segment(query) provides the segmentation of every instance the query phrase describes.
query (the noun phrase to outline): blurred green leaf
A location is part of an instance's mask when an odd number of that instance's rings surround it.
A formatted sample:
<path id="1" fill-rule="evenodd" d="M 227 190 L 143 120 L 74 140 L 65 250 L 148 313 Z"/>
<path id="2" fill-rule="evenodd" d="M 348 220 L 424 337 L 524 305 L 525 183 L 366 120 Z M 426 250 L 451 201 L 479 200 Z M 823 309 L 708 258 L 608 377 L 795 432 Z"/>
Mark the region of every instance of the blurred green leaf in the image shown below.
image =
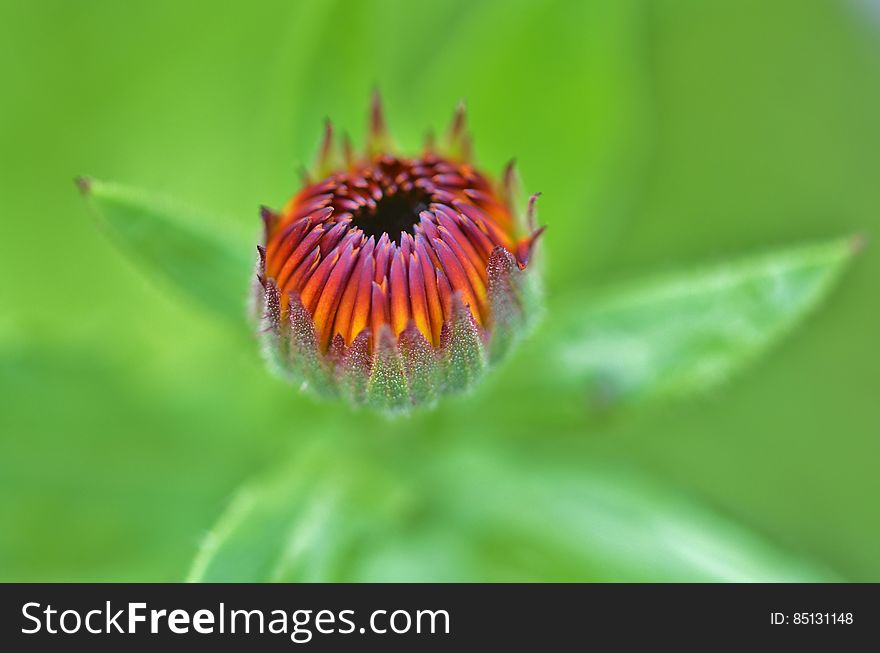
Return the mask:
<path id="1" fill-rule="evenodd" d="M 559 458 L 543 460 L 533 451 L 515 455 L 489 447 L 478 449 L 460 440 L 465 445 L 434 452 L 434 457 L 402 456 L 407 463 L 386 465 L 340 455 L 338 446 L 312 452 L 270 478 L 241 491 L 206 540 L 192 567 L 189 580 L 207 582 L 404 581 L 833 581 L 830 571 L 775 548 L 755 534 L 630 471 L 615 470 Z"/>
<path id="2" fill-rule="evenodd" d="M 358 560 L 374 538 L 394 539 L 394 526 L 405 519 L 414 506 L 413 496 L 404 485 L 391 482 L 381 470 L 362 461 L 337 457 L 331 450 L 319 446 L 313 447 L 276 473 L 240 490 L 221 519 L 205 539 L 190 572 L 189 581 L 286 582 L 352 580 Z"/>
<path id="3" fill-rule="evenodd" d="M 78 178 L 77 183 L 99 217 L 101 223 L 113 240 L 143 263 L 148 270 L 162 275 L 187 296 L 207 308 L 242 323 L 249 276 L 252 271 L 256 254 L 251 257 L 246 249 L 238 244 L 226 226 L 219 224 L 210 231 L 206 221 L 198 217 L 193 211 L 136 189 L 88 178 Z"/>
<path id="4" fill-rule="evenodd" d="M 580 295 L 565 297 L 551 308 L 548 329 L 537 353 L 542 356 L 542 368 L 553 373 L 545 380 L 547 387 L 587 393 L 597 409 L 623 401 L 662 397 L 683 397 L 710 389 L 756 358 L 806 316 L 821 301 L 859 247 L 859 239 L 837 239 L 823 243 L 780 250 L 765 255 L 631 284 L 586 301 Z M 545 361 L 547 342 L 550 348 L 549 366 Z"/>

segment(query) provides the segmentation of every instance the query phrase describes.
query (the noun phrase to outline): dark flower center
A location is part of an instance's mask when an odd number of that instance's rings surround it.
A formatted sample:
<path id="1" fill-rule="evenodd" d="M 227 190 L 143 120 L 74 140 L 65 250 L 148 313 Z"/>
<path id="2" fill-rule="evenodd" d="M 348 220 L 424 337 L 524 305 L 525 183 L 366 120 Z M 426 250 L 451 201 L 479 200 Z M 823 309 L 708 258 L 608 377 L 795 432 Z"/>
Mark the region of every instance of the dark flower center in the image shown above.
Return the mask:
<path id="1" fill-rule="evenodd" d="M 376 203 L 375 208 L 364 207 L 354 213 L 352 220 L 352 226 L 361 229 L 367 237 L 374 236 L 378 240 L 383 233 L 387 233 L 390 240 L 400 245 L 402 233 L 406 232 L 415 235 L 415 226 L 420 220 L 420 213 L 428 209 L 430 198 L 428 194 L 418 189 L 414 189 L 407 191 L 398 191 L 393 194 L 384 194 Z"/>

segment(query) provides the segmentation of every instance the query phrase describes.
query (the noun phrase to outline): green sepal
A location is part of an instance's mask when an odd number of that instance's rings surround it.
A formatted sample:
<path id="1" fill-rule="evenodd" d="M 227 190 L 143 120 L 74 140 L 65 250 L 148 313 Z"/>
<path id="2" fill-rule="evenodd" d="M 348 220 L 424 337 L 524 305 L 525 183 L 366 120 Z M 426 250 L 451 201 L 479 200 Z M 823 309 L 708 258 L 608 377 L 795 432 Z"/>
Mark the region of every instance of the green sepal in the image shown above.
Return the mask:
<path id="1" fill-rule="evenodd" d="M 304 306 L 298 293 L 292 291 L 289 295 L 288 312 L 288 340 L 289 344 L 288 365 L 293 374 L 304 379 L 308 388 L 323 396 L 335 396 L 337 392 L 330 360 L 319 352 L 316 330 L 310 314 Z"/>
<path id="2" fill-rule="evenodd" d="M 526 273 L 519 268 L 513 255 L 502 247 L 498 246 L 493 251 L 488 262 L 487 273 L 488 282 L 487 292 L 492 321 L 490 328 L 491 334 L 488 350 L 489 362 L 494 363 L 503 358 L 520 338 L 526 323 L 526 317 L 523 305 L 522 278 Z"/>
<path id="3" fill-rule="evenodd" d="M 337 378 L 341 393 L 354 405 L 366 403 L 368 386 L 371 372 L 372 360 L 369 350 L 370 329 L 364 329 L 345 350 L 341 359 L 337 366 Z"/>
<path id="4" fill-rule="evenodd" d="M 486 353 L 482 335 L 469 308 L 462 301 L 461 292 L 454 294 L 451 303 L 451 318 L 444 323 L 441 333 L 441 346 L 444 374 L 444 391 L 451 393 L 461 392 L 469 388 L 483 375 L 486 365 Z"/>
<path id="5" fill-rule="evenodd" d="M 388 325 L 383 325 L 379 330 L 374 347 L 374 355 L 372 369 L 367 389 L 367 403 L 370 407 L 391 412 L 398 412 L 411 407 L 408 385 L 403 364 L 394 334 Z"/>
<path id="6" fill-rule="evenodd" d="M 432 404 L 436 400 L 439 383 L 440 369 L 437 354 L 412 321 L 399 336 L 398 345 L 403 363 L 409 391 L 410 399 L 413 405 L 419 406 Z"/>

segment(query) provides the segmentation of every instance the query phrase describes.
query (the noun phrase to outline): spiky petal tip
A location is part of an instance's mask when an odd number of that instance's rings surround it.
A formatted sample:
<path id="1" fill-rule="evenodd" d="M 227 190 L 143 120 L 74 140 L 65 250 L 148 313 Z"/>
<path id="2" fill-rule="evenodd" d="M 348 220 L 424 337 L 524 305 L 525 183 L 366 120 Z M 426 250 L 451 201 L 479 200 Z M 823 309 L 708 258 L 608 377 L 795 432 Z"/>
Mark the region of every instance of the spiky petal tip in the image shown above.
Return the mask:
<path id="1" fill-rule="evenodd" d="M 279 212 L 263 207 L 264 244 L 258 247 L 257 294 L 261 336 L 269 359 L 285 376 L 325 395 L 341 395 L 355 405 L 365 404 L 392 412 L 432 403 L 443 394 L 465 390 L 481 377 L 488 365 L 502 358 L 526 329 L 536 310 L 530 259 L 541 231 L 535 224 L 535 194 L 524 211 L 515 211 L 516 175 L 511 162 L 498 185 L 473 168 L 463 105 L 458 108 L 447 136 L 438 144 L 430 137 L 421 155 L 407 158 L 394 152 L 377 94 L 372 105 L 365 153 L 356 156 L 346 138 L 338 149 L 328 120 L 316 164 L 305 185 Z"/>

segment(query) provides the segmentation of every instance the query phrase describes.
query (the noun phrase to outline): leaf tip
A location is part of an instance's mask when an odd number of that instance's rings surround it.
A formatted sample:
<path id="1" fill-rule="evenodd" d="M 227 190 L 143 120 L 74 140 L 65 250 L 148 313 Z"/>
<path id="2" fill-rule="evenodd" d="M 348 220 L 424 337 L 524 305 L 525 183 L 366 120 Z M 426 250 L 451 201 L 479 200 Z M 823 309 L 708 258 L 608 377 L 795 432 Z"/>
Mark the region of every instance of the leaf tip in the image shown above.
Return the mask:
<path id="1" fill-rule="evenodd" d="M 75 185 L 83 196 L 87 196 L 90 194 L 92 187 L 92 182 L 91 178 L 84 176 L 76 176 L 74 180 Z"/>
<path id="2" fill-rule="evenodd" d="M 868 240 L 864 233 L 856 233 L 850 237 L 849 242 L 850 251 L 853 255 L 858 254 L 868 245 Z"/>

